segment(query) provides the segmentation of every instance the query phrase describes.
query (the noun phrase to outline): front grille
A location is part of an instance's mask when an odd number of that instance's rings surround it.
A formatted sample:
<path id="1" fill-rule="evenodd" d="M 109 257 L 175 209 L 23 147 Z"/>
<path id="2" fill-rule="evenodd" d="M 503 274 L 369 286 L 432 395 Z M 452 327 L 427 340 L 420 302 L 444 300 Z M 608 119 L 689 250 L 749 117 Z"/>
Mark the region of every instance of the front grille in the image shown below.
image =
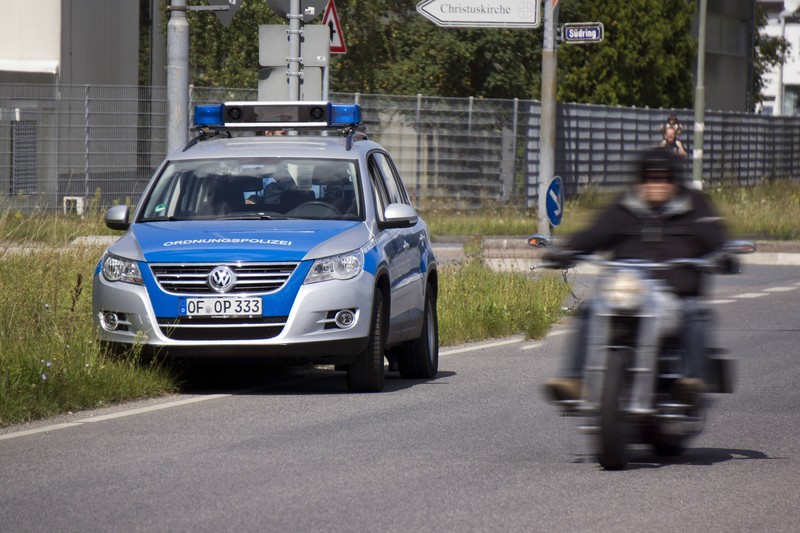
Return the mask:
<path id="1" fill-rule="evenodd" d="M 218 266 L 227 266 L 236 274 L 236 284 L 225 294 L 265 294 L 277 291 L 284 285 L 297 266 L 298 262 L 283 262 L 279 263 L 234 263 L 194 264 L 151 264 L 150 268 L 160 288 L 169 294 L 184 295 L 197 295 L 208 294 L 219 295 L 209 287 L 208 277 L 211 271 Z"/>
<path id="2" fill-rule="evenodd" d="M 213 341 L 262 340 L 276 337 L 282 331 L 288 316 L 274 316 L 239 320 L 208 318 L 158 318 L 158 324 L 161 332 L 170 339 L 180 341 Z"/>

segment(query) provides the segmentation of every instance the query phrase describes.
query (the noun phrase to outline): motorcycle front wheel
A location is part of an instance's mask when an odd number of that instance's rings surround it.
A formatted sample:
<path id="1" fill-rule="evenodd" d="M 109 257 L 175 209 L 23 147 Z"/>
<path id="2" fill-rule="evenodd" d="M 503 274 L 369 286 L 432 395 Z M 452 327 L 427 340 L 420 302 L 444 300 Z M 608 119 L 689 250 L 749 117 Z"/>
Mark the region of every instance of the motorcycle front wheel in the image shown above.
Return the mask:
<path id="1" fill-rule="evenodd" d="M 626 383 L 625 376 L 625 359 L 622 352 L 614 350 L 608 354 L 604 376 L 599 415 L 599 424 L 598 461 L 605 470 L 621 470 L 627 466 L 630 455 L 628 438 L 630 430 L 628 421 L 623 411 L 623 407 L 629 388 Z"/>

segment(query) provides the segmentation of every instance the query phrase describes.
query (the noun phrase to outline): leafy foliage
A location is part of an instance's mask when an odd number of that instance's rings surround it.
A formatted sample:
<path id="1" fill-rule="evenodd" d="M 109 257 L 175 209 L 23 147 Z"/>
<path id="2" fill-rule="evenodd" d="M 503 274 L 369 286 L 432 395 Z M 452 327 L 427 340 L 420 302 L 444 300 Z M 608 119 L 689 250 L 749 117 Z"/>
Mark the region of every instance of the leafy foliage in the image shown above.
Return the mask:
<path id="1" fill-rule="evenodd" d="M 540 93 L 542 29 L 483 29 L 441 28 L 420 15 L 415 8 L 418 0 L 337 0 L 337 9 L 348 51 L 346 55 L 331 55 L 330 91 L 404 95 L 423 94 L 430 96 L 539 99 Z M 692 67 L 697 48 L 690 31 L 698 2 L 683 0 L 571 0 L 559 3 L 559 23 L 595 20 L 605 24 L 605 41 L 600 44 L 559 46 L 559 101 L 615 105 L 679 108 L 691 107 L 693 100 Z M 224 27 L 212 12 L 189 11 L 191 80 L 197 86 L 255 88 L 258 80 L 258 25 L 288 23 L 269 8 L 266 0 L 244 0 L 230 25 Z M 754 93 L 760 101 L 764 75 L 789 51 L 787 41 L 766 37 L 756 32 Z M 761 29 L 766 23 L 766 13 L 759 5 L 756 25 Z M 162 0 L 165 32 L 168 0 Z M 191 5 L 205 4 L 207 0 L 190 0 Z"/>
<path id="2" fill-rule="evenodd" d="M 685 108 L 693 105 L 691 65 L 697 50 L 690 31 L 696 3 L 683 0 L 630 0 L 623 2 L 596 2 L 589 0 L 572 0 L 562 4 L 559 23 L 588 20 L 602 22 L 606 31 L 602 44 L 580 45 L 564 45 L 559 48 L 559 100 L 586 103 L 613 105 Z"/>
<path id="3" fill-rule="evenodd" d="M 754 71 L 752 91 L 754 104 L 765 100 L 762 91 L 766 85 L 765 75 L 785 60 L 791 49 L 791 45 L 784 37 L 772 37 L 757 31 L 755 35 L 754 50 Z M 760 31 L 767 25 L 767 10 L 762 4 L 756 3 L 756 26 Z"/>

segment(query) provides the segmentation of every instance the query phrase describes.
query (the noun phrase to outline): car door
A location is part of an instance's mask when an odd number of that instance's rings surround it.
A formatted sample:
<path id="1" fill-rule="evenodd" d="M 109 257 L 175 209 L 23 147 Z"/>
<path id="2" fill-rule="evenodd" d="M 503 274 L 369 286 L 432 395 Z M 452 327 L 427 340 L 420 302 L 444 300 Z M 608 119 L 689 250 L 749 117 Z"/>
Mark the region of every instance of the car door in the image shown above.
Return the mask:
<path id="1" fill-rule="evenodd" d="M 422 256 L 424 249 L 424 239 L 421 222 L 410 228 L 397 228 L 384 230 L 388 235 L 385 246 L 391 280 L 391 315 L 390 342 L 406 340 L 411 333 L 418 330 L 417 324 L 422 318 L 424 299 L 424 277 L 421 272 Z M 368 167 L 377 193 L 379 215 L 382 215 L 388 205 L 392 203 L 410 204 L 409 197 L 389 156 L 383 152 L 377 151 L 370 154 Z"/>

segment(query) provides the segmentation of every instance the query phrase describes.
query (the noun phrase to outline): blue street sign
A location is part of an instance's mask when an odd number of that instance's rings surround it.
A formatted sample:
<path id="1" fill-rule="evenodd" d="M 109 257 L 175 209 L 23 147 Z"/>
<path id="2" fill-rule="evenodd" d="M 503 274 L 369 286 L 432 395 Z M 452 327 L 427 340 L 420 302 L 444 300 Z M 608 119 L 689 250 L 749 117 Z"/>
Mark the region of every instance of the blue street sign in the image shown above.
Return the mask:
<path id="1" fill-rule="evenodd" d="M 564 202 L 563 197 L 563 187 L 562 180 L 559 176 L 555 176 L 551 181 L 546 193 L 546 208 L 548 219 L 553 226 L 559 225 L 562 219 Z"/>
<path id="2" fill-rule="evenodd" d="M 604 27 L 602 23 L 598 22 L 589 22 L 585 23 L 566 23 L 562 25 L 561 36 L 563 42 L 568 43 L 592 43 L 601 42 L 604 37 Z"/>

